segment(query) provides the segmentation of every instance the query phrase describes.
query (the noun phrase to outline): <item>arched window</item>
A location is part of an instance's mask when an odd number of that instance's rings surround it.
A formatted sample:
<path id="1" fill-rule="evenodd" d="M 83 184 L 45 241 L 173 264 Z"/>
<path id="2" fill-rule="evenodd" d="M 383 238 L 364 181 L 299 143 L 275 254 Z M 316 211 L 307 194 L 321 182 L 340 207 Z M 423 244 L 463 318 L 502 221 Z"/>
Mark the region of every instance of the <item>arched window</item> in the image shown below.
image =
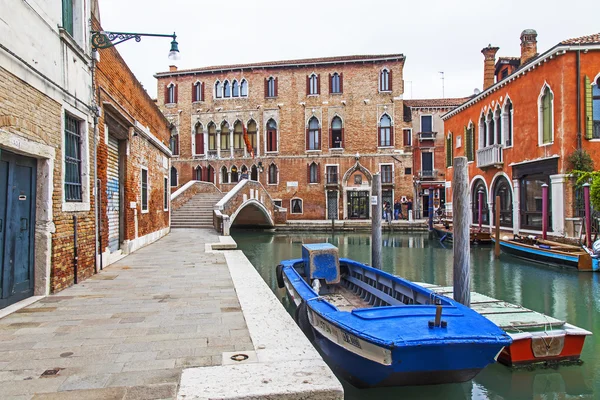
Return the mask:
<path id="1" fill-rule="evenodd" d="M 379 136 L 379 147 L 388 147 L 393 145 L 392 133 L 392 129 L 391 118 L 385 113 L 380 120 L 379 133 L 378 138 Z"/>
<path id="2" fill-rule="evenodd" d="M 391 79 L 391 73 L 392 72 L 387 69 L 383 69 L 380 73 L 379 82 L 379 91 L 383 92 L 390 91 L 392 90 Z"/>
<path id="3" fill-rule="evenodd" d="M 539 102 L 539 118 L 540 144 L 549 144 L 553 142 L 553 94 L 548 85 L 545 85 L 542 91 Z"/>
<path id="4" fill-rule="evenodd" d="M 216 98 L 221 98 L 222 96 L 222 86 L 219 80 L 215 84 L 214 90 L 214 94 Z"/>
<path id="5" fill-rule="evenodd" d="M 229 125 L 225 120 L 221 125 L 220 141 L 221 149 L 222 150 L 229 150 L 230 146 L 230 132 Z"/>
<path id="6" fill-rule="evenodd" d="M 296 199 L 291 199 L 290 206 L 291 215 L 292 214 L 302 214 L 303 212 L 303 204 L 302 199 L 294 198 Z"/>
<path id="7" fill-rule="evenodd" d="M 248 84 L 246 80 L 244 78 L 241 82 L 240 89 L 241 97 L 247 97 L 248 95 Z"/>
<path id="8" fill-rule="evenodd" d="M 319 171 L 317 163 L 313 162 L 309 164 L 308 169 L 308 182 L 311 183 L 318 183 L 319 181 Z"/>
<path id="9" fill-rule="evenodd" d="M 239 175 L 237 165 L 236 167 L 235 165 L 231 167 L 231 183 L 237 183 L 239 180 Z"/>
<path id="10" fill-rule="evenodd" d="M 165 99 L 165 103 L 171 104 L 177 102 L 176 93 L 176 86 L 173 82 L 167 86 L 167 87 Z"/>
<path id="11" fill-rule="evenodd" d="M 313 73 L 308 77 L 307 94 L 310 95 L 316 95 L 320 93 L 320 91 L 319 78 L 317 74 Z"/>
<path id="12" fill-rule="evenodd" d="M 201 166 L 197 166 L 195 169 L 195 180 L 198 181 L 203 181 L 202 171 L 202 167 Z"/>
<path id="13" fill-rule="evenodd" d="M 276 97 L 277 95 L 276 80 L 274 77 L 270 77 L 267 79 L 266 86 L 266 91 L 265 96 L 268 97 Z"/>
<path id="14" fill-rule="evenodd" d="M 306 142 L 307 150 L 320 150 L 320 131 L 319 122 L 316 117 L 312 117 L 309 121 L 308 125 Z"/>
<path id="15" fill-rule="evenodd" d="M 496 211 L 496 197 L 499 196 L 500 198 L 500 226 L 512 227 L 513 208 L 512 199 L 512 192 L 510 184 L 505 177 L 499 177 L 496 181 L 494 185 L 493 210 L 492 214 L 495 215 Z"/>
<path id="16" fill-rule="evenodd" d="M 207 181 L 214 184 L 215 180 L 215 172 L 214 168 L 210 165 L 207 168 Z"/>
<path id="17" fill-rule="evenodd" d="M 495 127 L 493 113 L 491 109 L 491 107 L 487 115 L 487 120 L 488 128 L 487 126 L 488 138 L 487 142 L 488 146 L 494 145 L 494 141 Z"/>
<path id="18" fill-rule="evenodd" d="M 250 180 L 254 181 L 258 181 L 258 169 L 256 165 L 253 165 L 251 169 L 250 178 Z"/>
<path id="19" fill-rule="evenodd" d="M 487 125 L 485 119 L 484 113 L 482 112 L 479 123 L 479 139 L 478 148 L 481 149 L 487 147 Z"/>
<path id="20" fill-rule="evenodd" d="M 239 97 L 239 85 L 237 81 L 238 80 L 234 80 L 232 84 L 232 97 Z"/>
<path id="21" fill-rule="evenodd" d="M 330 75 L 330 93 L 335 94 L 343 93 L 342 92 L 341 83 L 341 75 L 336 72 L 332 75 Z"/>
<path id="22" fill-rule="evenodd" d="M 508 147 L 512 146 L 513 140 L 513 106 L 511 100 L 508 98 L 504 107 L 505 123 L 503 126 L 504 128 L 504 144 Z"/>
<path id="23" fill-rule="evenodd" d="M 277 132 L 277 123 L 271 118 L 267 123 L 267 129 L 266 140 L 267 152 L 277 152 L 278 148 L 277 141 L 278 143 Z"/>
<path id="24" fill-rule="evenodd" d="M 204 94 L 203 87 L 202 83 L 198 81 L 199 82 L 194 83 L 193 88 L 192 96 L 192 100 L 193 102 L 204 101 Z"/>
<path id="25" fill-rule="evenodd" d="M 169 146 L 173 156 L 178 156 L 179 154 L 179 136 L 177 131 L 174 127 L 171 130 L 170 142 L 170 146 Z"/>
<path id="26" fill-rule="evenodd" d="M 277 166 L 273 163 L 269 166 L 268 177 L 268 183 L 271 184 L 277 184 L 278 180 L 278 171 Z"/>
<path id="27" fill-rule="evenodd" d="M 473 223 L 478 225 L 479 221 L 479 192 L 482 192 L 482 224 L 488 224 L 488 214 L 487 193 L 485 184 L 483 180 L 479 179 L 473 186 L 472 199 L 473 210 L 472 208 L 473 216 Z"/>
<path id="28" fill-rule="evenodd" d="M 502 120 L 500 106 L 498 105 L 497 104 L 494 116 L 496 131 L 496 139 L 495 143 L 498 144 L 502 144 Z"/>
<path id="29" fill-rule="evenodd" d="M 223 84 L 223 97 L 225 98 L 227 98 L 231 97 L 231 89 L 230 84 L 228 80 L 225 80 Z"/>
<path id="30" fill-rule="evenodd" d="M 204 135 L 203 128 L 201 123 L 197 123 L 195 127 L 194 133 L 195 145 L 194 154 L 197 155 L 203 155 L 204 153 Z"/>
<path id="31" fill-rule="evenodd" d="M 223 166 L 221 169 L 221 183 L 229 183 L 229 178 L 228 171 L 226 166 Z"/>
<path id="32" fill-rule="evenodd" d="M 255 121 L 251 120 L 248 124 L 247 129 L 248 139 L 250 143 L 253 153 L 256 154 L 257 146 L 257 125 Z"/>
<path id="33" fill-rule="evenodd" d="M 216 144 L 217 144 L 216 139 L 216 126 L 215 124 L 211 122 L 208 126 L 208 149 L 209 151 L 217 149 Z"/>
<path id="34" fill-rule="evenodd" d="M 330 136 L 331 138 L 331 148 L 343 148 L 343 132 L 342 119 L 337 116 L 332 119 Z"/>
<path id="35" fill-rule="evenodd" d="M 233 136 L 234 142 L 234 148 L 235 150 L 239 150 L 243 149 L 243 126 L 242 124 L 239 120 L 235 122 L 234 127 L 234 138 Z"/>
<path id="36" fill-rule="evenodd" d="M 178 172 L 177 170 L 173 165 L 170 170 L 170 175 L 171 187 L 175 187 L 178 186 Z"/>

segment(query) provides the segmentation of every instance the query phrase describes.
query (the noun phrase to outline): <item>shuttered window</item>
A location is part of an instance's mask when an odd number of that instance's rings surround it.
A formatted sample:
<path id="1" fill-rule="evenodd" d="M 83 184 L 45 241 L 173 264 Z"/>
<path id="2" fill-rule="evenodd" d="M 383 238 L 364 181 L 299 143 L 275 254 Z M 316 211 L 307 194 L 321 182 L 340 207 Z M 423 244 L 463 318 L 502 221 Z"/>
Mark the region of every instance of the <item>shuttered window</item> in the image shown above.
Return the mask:
<path id="1" fill-rule="evenodd" d="M 62 0 L 62 25 L 65 30 L 73 37 L 73 0 Z"/>
<path id="2" fill-rule="evenodd" d="M 469 128 L 465 127 L 465 150 L 466 156 L 468 161 L 474 161 L 474 151 L 473 141 L 474 131 L 474 127 L 472 124 L 468 127 Z"/>
<path id="3" fill-rule="evenodd" d="M 453 146 L 452 133 L 449 133 L 446 140 L 446 166 L 448 167 L 452 167 L 453 163 Z"/>
<path id="4" fill-rule="evenodd" d="M 142 212 L 147 211 L 148 211 L 148 170 L 142 167 L 141 172 L 141 206 Z"/>
<path id="5" fill-rule="evenodd" d="M 65 113 L 65 126 L 64 131 L 65 139 L 65 163 L 64 180 L 65 200 L 69 202 L 82 202 L 82 196 L 81 158 L 81 121 L 80 121 Z"/>
<path id="6" fill-rule="evenodd" d="M 270 152 L 276 152 L 278 151 L 277 142 L 277 126 L 276 122 L 272 119 L 270 119 L 267 124 L 267 151 Z"/>
<path id="7" fill-rule="evenodd" d="M 600 79 L 592 85 L 589 77 L 585 76 L 584 81 L 584 95 L 585 105 L 584 109 L 585 117 L 585 135 L 586 139 L 596 139 L 600 138 Z"/>

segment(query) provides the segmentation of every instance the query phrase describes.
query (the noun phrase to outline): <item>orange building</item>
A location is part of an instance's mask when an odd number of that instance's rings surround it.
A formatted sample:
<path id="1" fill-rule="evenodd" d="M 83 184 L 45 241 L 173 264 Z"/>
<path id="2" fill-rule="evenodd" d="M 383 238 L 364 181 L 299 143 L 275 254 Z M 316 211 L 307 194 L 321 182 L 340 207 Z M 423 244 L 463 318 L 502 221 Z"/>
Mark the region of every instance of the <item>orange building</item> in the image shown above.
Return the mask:
<path id="1" fill-rule="evenodd" d="M 488 46 L 482 50 L 485 58 L 483 91 L 443 116 L 446 142 L 446 210 L 451 212 L 453 157 L 466 156 L 468 160 L 472 217 L 472 223 L 478 224 L 479 191 L 483 197 L 482 226 L 489 226 L 495 207 L 495 197 L 500 195 L 501 226 L 517 232 L 538 234 L 542 228 L 542 185 L 549 185 L 549 234 L 557 236 L 574 236 L 574 222 L 581 214 L 579 191 L 574 190 L 573 179 L 568 175 L 572 167 L 568 157 L 579 148 L 591 154 L 597 168 L 600 164 L 600 33 L 563 41 L 541 54 L 537 54 L 537 32 L 529 29 L 521 33 L 521 58 L 503 57 L 495 61 L 497 47 Z"/>

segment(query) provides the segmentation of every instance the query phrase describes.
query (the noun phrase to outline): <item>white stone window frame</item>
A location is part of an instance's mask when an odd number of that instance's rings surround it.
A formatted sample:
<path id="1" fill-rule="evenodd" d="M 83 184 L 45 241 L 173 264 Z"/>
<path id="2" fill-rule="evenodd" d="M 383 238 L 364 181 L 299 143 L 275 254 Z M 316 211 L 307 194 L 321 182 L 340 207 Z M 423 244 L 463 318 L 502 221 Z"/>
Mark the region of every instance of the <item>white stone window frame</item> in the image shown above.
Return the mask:
<path id="1" fill-rule="evenodd" d="M 273 162 L 271 162 L 266 170 L 267 174 L 267 185 L 270 186 L 276 186 L 279 184 L 280 176 L 280 170 L 278 166 Z M 275 182 L 271 182 L 270 177 L 270 169 L 272 165 L 274 165 L 276 169 L 276 180 Z"/>
<path id="2" fill-rule="evenodd" d="M 462 147 L 462 136 L 460 135 L 459 134 L 456 138 L 456 146 L 455 146 L 457 149 Z"/>
<path id="3" fill-rule="evenodd" d="M 389 75 L 391 71 L 391 69 L 387 66 L 380 69 L 378 79 L 378 92 L 381 93 L 391 93 L 392 91 L 390 88 L 389 79 Z M 386 71 L 387 73 L 386 89 L 383 89 L 382 82 L 383 72 Z"/>
<path id="4" fill-rule="evenodd" d="M 174 165 L 171 165 L 170 169 L 169 167 L 169 175 L 171 175 L 171 172 L 174 168 L 175 172 L 176 179 L 174 183 L 172 179 L 170 179 L 170 187 L 177 187 L 178 185 L 179 176 L 179 172 L 175 166 Z"/>
<path id="5" fill-rule="evenodd" d="M 379 163 L 379 174 L 380 172 L 382 178 L 381 181 L 382 184 L 393 184 L 395 181 L 395 173 L 394 164 L 392 163 Z M 382 166 L 391 166 L 391 181 L 389 182 L 384 182 L 383 179 L 383 173 Z"/>
<path id="6" fill-rule="evenodd" d="M 312 72 L 312 73 L 308 75 L 309 81 L 309 92 L 306 96 L 318 96 L 320 95 L 319 78 L 318 74 L 316 72 Z M 313 80 L 314 77 L 314 82 Z"/>
<path id="7" fill-rule="evenodd" d="M 62 212 L 71 212 L 90 211 L 90 167 L 89 144 L 89 129 L 90 123 L 88 120 L 88 115 L 73 107 L 67 104 L 63 104 L 61 123 L 61 149 L 62 161 L 61 168 Z M 66 145 L 65 140 L 65 125 L 66 113 L 78 120 L 79 124 L 81 139 L 81 182 L 82 198 L 81 202 L 67 202 L 65 196 L 65 154 Z"/>
<path id="8" fill-rule="evenodd" d="M 280 198 L 276 198 L 278 199 L 273 199 L 273 202 L 275 205 L 281 208 L 283 208 L 283 200 Z M 277 202 L 281 203 L 280 204 L 280 205 L 275 204 Z"/>
<path id="9" fill-rule="evenodd" d="M 170 184 L 168 176 L 164 175 L 163 174 L 163 178 L 164 192 L 165 198 L 163 199 L 163 211 L 168 212 L 170 208 Z M 164 207 L 165 203 L 167 207 Z"/>
<path id="10" fill-rule="evenodd" d="M 170 82 L 166 87 L 168 99 L 169 100 L 166 104 L 170 105 L 172 104 L 176 104 L 175 99 L 175 85 L 177 85 L 173 82 Z"/>
<path id="11" fill-rule="evenodd" d="M 308 184 L 311 185 L 318 185 L 319 183 L 319 165 L 316 161 L 312 161 L 309 165 L 309 180 Z M 312 179 L 312 174 L 313 166 L 314 164 L 315 172 L 315 179 L 313 183 Z"/>
<path id="12" fill-rule="evenodd" d="M 327 176 L 328 168 L 333 167 L 335 167 L 335 172 L 337 176 L 337 180 L 339 185 L 341 176 L 340 178 L 339 168 L 339 164 L 325 164 L 325 184 L 329 183 L 328 182 Z"/>
<path id="13" fill-rule="evenodd" d="M 468 132 L 470 128 L 472 131 L 472 147 L 471 151 L 473 152 L 473 160 L 468 160 L 467 153 L 466 142 L 467 144 L 467 136 L 465 136 L 465 150 L 464 154 L 467 159 L 467 164 L 469 164 L 475 162 L 476 156 L 475 139 L 475 126 L 472 120 L 469 120 L 469 121 L 467 125 L 467 131 L 466 135 L 468 135 Z"/>
<path id="14" fill-rule="evenodd" d="M 222 93 L 223 87 L 223 86 L 222 82 L 218 79 L 214 82 L 213 87 L 213 99 L 223 99 Z"/>
<path id="15" fill-rule="evenodd" d="M 249 81 L 245 78 L 242 77 L 240 81 L 240 94 L 239 98 L 249 98 L 250 93 L 249 85 Z M 247 93 L 244 96 L 242 89 L 244 85 L 245 82 L 245 84 Z"/>
<path id="16" fill-rule="evenodd" d="M 142 166 L 140 168 L 140 202 L 141 214 L 145 214 L 149 213 L 150 197 L 150 179 L 148 167 Z M 143 172 L 141 172 L 145 170 L 146 172 L 147 183 L 146 181 L 147 200 L 146 209 L 144 209 L 143 198 Z"/>
<path id="17" fill-rule="evenodd" d="M 386 148 L 390 149 L 395 147 L 396 133 L 392 133 L 394 126 L 394 120 L 390 114 L 385 110 L 380 116 L 377 123 L 377 148 L 380 149 L 386 149 Z M 380 145 L 380 137 L 381 133 L 380 130 L 381 126 L 381 122 L 384 116 L 387 116 L 390 120 L 390 145 Z"/>
<path id="18" fill-rule="evenodd" d="M 294 197 L 290 199 L 290 214 L 297 215 L 303 215 L 303 199 L 299 197 Z M 294 200 L 296 200 L 300 201 L 300 204 L 301 212 L 299 213 L 294 212 L 293 209 L 294 209 L 293 204 Z"/>
<path id="19" fill-rule="evenodd" d="M 434 121 L 433 114 L 421 114 L 419 120 L 419 130 L 420 132 L 429 133 L 434 132 Z M 423 117 L 430 117 L 431 119 L 431 132 L 424 132 L 423 129 L 423 125 L 422 120 L 423 122 Z"/>
<path id="20" fill-rule="evenodd" d="M 205 153 L 197 153 L 196 150 L 197 150 L 196 143 L 196 134 L 201 134 L 205 136 L 205 127 L 202 123 L 202 122 L 198 120 L 194 123 L 193 124 L 192 128 L 191 137 L 192 155 L 195 157 L 201 157 L 206 156 L 206 142 L 207 136 L 206 136 L 204 141 L 204 145 L 202 151 Z M 198 127 L 202 128 L 201 129 L 200 132 L 197 131 Z"/>
<path id="21" fill-rule="evenodd" d="M 265 123 L 264 130 L 264 148 L 265 154 L 277 154 L 279 153 L 280 145 L 280 136 L 279 123 L 276 118 L 272 117 L 269 117 Z M 275 121 L 276 129 L 276 142 L 277 150 L 271 151 L 268 150 L 268 125 L 271 120 Z"/>
<path id="22" fill-rule="evenodd" d="M 202 97 L 202 90 L 203 84 L 200 80 L 196 80 L 193 85 L 194 91 L 196 96 L 196 100 L 192 102 L 195 103 L 203 102 L 204 100 Z"/>
<path id="23" fill-rule="evenodd" d="M 487 135 L 487 119 L 486 115 L 487 107 L 484 107 L 481 112 L 478 119 L 478 138 L 477 149 L 482 149 L 486 147 L 482 144 L 487 141 L 488 140 L 484 137 Z M 482 122 L 483 119 L 483 124 Z"/>
<path id="24" fill-rule="evenodd" d="M 511 98 L 507 95 L 501 108 L 501 116 L 503 121 L 502 124 L 502 144 L 505 149 L 514 147 L 514 103 Z M 508 136 L 509 125 L 508 120 L 508 114 L 506 109 L 508 105 L 509 101 L 512 106 L 510 113 L 510 123 L 511 143 L 508 147 L 506 143 Z"/>
<path id="25" fill-rule="evenodd" d="M 538 146 L 541 147 L 549 146 L 554 144 L 555 135 L 554 124 L 555 120 L 554 111 L 554 103 L 555 95 L 551 88 L 551 86 L 545 81 L 541 89 L 540 94 L 538 97 L 538 111 L 537 115 L 538 121 Z M 543 110 L 542 99 L 546 88 L 548 88 L 550 93 L 552 96 L 550 107 L 550 120 L 551 118 L 550 126 L 550 130 L 551 138 L 550 142 L 546 143 L 543 142 Z"/>

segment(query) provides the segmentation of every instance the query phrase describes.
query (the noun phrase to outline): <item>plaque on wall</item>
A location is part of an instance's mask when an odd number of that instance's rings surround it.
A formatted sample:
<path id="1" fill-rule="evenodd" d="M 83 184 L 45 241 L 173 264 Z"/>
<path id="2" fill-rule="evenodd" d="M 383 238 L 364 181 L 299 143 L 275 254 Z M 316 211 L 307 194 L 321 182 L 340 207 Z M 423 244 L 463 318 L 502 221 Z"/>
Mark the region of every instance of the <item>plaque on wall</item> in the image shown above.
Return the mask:
<path id="1" fill-rule="evenodd" d="M 362 184 L 362 175 L 355 175 L 354 178 L 354 184 Z"/>

